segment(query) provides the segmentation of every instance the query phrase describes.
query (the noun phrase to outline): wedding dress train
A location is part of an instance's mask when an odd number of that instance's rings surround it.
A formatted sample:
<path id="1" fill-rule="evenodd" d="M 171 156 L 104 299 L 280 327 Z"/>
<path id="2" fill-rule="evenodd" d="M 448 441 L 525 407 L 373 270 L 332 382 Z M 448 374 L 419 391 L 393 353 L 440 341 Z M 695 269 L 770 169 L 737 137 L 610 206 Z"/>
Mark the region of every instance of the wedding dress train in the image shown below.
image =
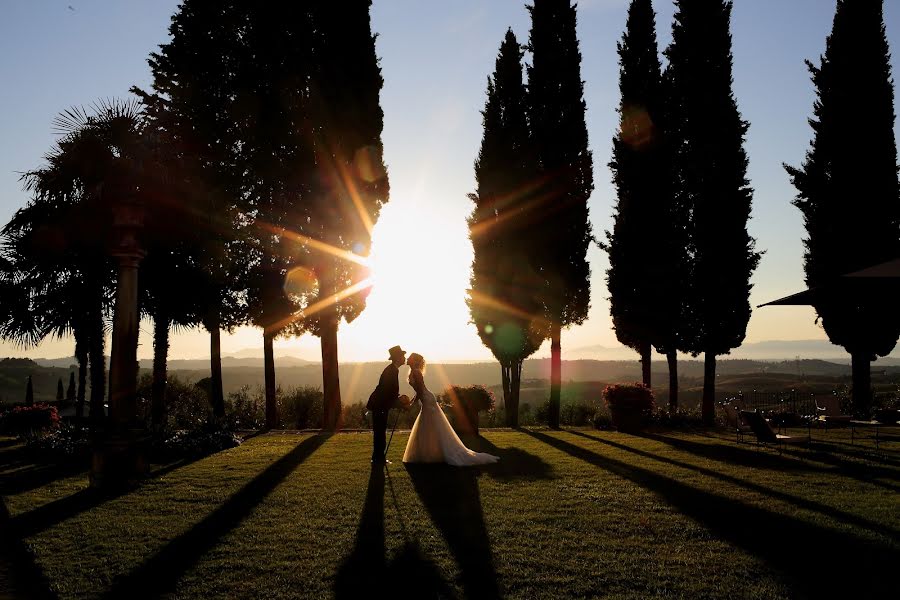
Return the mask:
<path id="1" fill-rule="evenodd" d="M 499 461 L 499 457 L 490 454 L 474 452 L 466 447 L 453 429 L 444 413 L 439 406 L 433 393 L 426 388 L 420 374 L 411 374 L 410 381 L 417 393 L 421 406 L 420 412 L 414 424 L 402 459 L 404 463 L 445 463 L 455 466 L 470 466 L 488 464 Z"/>

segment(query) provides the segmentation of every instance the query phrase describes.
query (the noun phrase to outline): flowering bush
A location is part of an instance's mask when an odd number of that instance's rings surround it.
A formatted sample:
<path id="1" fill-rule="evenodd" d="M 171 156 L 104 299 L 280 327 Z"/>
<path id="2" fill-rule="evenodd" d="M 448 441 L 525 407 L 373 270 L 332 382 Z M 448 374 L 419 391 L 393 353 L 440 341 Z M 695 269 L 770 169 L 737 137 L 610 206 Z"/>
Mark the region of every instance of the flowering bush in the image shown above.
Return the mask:
<path id="1" fill-rule="evenodd" d="M 608 385 L 604 390 L 603 396 L 613 422 L 619 431 L 633 431 L 638 430 L 648 422 L 655 403 L 652 390 L 641 383 Z"/>
<path id="2" fill-rule="evenodd" d="M 492 392 L 482 385 L 462 386 L 449 386 L 438 399 L 440 403 L 451 407 L 454 418 L 454 424 L 461 433 L 478 433 L 478 413 L 483 411 L 492 412 L 495 407 L 495 398 Z"/>
<path id="3" fill-rule="evenodd" d="M 59 416 L 56 407 L 45 404 L 37 404 L 32 406 L 18 406 L 7 412 L 0 417 L 0 432 L 13 435 L 24 436 L 43 431 L 53 430 L 59 427 Z"/>

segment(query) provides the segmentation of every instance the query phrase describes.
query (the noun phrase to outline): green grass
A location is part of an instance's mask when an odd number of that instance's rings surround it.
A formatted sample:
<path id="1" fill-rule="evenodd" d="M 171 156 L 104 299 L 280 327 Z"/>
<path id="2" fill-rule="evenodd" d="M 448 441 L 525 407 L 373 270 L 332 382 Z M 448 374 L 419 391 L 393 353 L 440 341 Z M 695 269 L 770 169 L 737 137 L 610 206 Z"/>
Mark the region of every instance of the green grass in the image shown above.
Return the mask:
<path id="1" fill-rule="evenodd" d="M 84 473 L 41 472 L 22 462 L 16 445 L 0 446 L 0 491 L 10 516 L 8 528 L 28 546 L 20 554 L 61 598 L 167 596 L 181 598 L 228 597 L 359 597 L 385 588 L 393 597 L 520 598 L 753 598 L 898 597 L 900 553 L 900 441 L 884 441 L 877 455 L 869 439 L 850 446 L 848 431 L 828 431 L 829 443 L 818 450 L 761 451 L 718 433 L 662 433 L 637 436 L 589 431 L 490 431 L 472 444 L 503 457 L 497 466 L 466 470 L 437 466 L 405 467 L 399 462 L 407 435 L 394 436 L 388 471 L 369 469 L 370 434 L 310 435 L 276 434 L 251 438 L 242 446 L 193 463 L 161 469 L 137 491 L 106 499 L 87 492 Z"/>

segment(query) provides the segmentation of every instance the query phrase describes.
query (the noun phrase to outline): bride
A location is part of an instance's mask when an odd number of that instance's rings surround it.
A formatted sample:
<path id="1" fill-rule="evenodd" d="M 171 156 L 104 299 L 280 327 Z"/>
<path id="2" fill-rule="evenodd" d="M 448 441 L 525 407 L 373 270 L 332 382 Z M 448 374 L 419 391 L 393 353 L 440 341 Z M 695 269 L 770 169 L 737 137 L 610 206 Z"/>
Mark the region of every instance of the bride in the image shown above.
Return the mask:
<path id="1" fill-rule="evenodd" d="M 439 406 L 433 393 L 425 387 L 424 378 L 425 360 L 419 353 L 411 353 L 406 363 L 410 366 L 409 383 L 413 388 L 421 405 L 421 410 L 414 424 L 402 459 L 404 463 L 445 463 L 455 466 L 469 466 L 493 463 L 499 461 L 499 457 L 485 453 L 478 453 L 468 449 L 462 442 L 452 428 L 447 418 Z"/>

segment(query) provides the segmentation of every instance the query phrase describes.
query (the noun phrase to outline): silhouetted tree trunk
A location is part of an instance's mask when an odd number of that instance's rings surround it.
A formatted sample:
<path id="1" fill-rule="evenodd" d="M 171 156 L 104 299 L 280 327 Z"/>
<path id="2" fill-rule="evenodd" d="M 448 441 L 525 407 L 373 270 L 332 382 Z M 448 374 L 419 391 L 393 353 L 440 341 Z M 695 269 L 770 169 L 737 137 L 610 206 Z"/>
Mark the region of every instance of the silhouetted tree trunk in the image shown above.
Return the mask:
<path id="1" fill-rule="evenodd" d="M 641 343 L 640 349 L 642 372 L 642 382 L 647 388 L 651 387 L 651 370 L 652 348 L 649 342 Z"/>
<path id="2" fill-rule="evenodd" d="M 509 409 L 510 396 L 511 374 L 511 365 L 506 362 L 500 362 L 501 372 L 501 377 L 504 403 L 504 407 L 507 413 L 506 421 L 509 421 L 508 413 Z"/>
<path id="3" fill-rule="evenodd" d="M 551 380 L 550 403 L 548 418 L 548 423 L 551 428 L 559 429 L 560 425 L 560 400 L 561 378 L 561 327 L 553 323 L 551 337 Z"/>
<path id="4" fill-rule="evenodd" d="M 78 363 L 78 381 L 76 397 L 76 419 L 80 422 L 84 417 L 84 408 L 86 396 L 86 391 L 88 368 L 88 344 L 85 342 L 83 333 L 76 333 L 75 357 Z"/>
<path id="5" fill-rule="evenodd" d="M 164 429 L 166 418 L 167 357 L 169 348 L 169 332 L 170 322 L 164 311 L 159 309 L 154 319 L 154 353 L 151 392 L 151 421 L 153 428 L 160 430 Z"/>
<path id="6" fill-rule="evenodd" d="M 265 408 L 265 417 L 266 429 L 274 429 L 278 427 L 278 413 L 276 401 L 276 389 L 273 340 L 275 336 L 270 332 L 264 332 L 263 338 L 264 344 Z"/>
<path id="7" fill-rule="evenodd" d="M 522 361 L 518 361 L 512 365 L 511 372 L 511 384 L 510 397 L 507 412 L 507 426 L 515 428 L 519 427 L 519 411 L 522 365 Z"/>
<path id="8" fill-rule="evenodd" d="M 852 380 L 851 399 L 852 397 L 853 410 L 856 416 L 864 418 L 868 417 L 871 404 L 872 394 L 871 381 L 870 358 L 867 353 L 858 351 L 851 354 Z"/>
<path id="9" fill-rule="evenodd" d="M 328 309 L 330 314 L 324 315 L 320 323 L 323 378 L 324 412 L 323 429 L 332 431 L 338 429 L 341 411 L 341 400 L 338 361 L 338 342 L 337 338 L 338 326 L 338 318 L 333 310 Z"/>
<path id="10" fill-rule="evenodd" d="M 715 388 L 716 366 L 716 353 L 712 352 L 706 352 L 704 356 L 704 382 L 702 399 L 701 414 L 704 424 L 712 426 L 715 422 Z"/>
<path id="11" fill-rule="evenodd" d="M 218 308 L 216 308 L 212 317 L 208 328 L 210 335 L 210 356 L 211 378 L 210 400 L 213 410 L 213 414 L 217 421 L 222 421 L 225 416 L 224 397 L 222 375 L 220 330 Z"/>
<path id="12" fill-rule="evenodd" d="M 670 413 L 674 413 L 677 409 L 678 405 L 678 375 L 677 356 L 676 352 L 673 350 L 666 353 L 669 373 L 669 409 Z"/>

